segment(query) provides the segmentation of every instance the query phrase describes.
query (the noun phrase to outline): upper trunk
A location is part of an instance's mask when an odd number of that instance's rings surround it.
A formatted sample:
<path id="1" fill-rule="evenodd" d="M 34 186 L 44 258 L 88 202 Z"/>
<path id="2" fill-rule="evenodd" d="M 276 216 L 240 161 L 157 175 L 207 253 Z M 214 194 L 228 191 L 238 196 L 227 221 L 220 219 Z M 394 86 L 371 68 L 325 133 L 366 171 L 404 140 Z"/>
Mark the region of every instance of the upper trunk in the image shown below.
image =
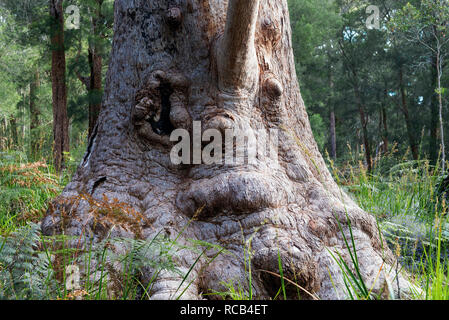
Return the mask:
<path id="1" fill-rule="evenodd" d="M 287 0 L 251 0 L 197 0 L 181 1 L 152 0 L 115 0 L 114 42 L 100 117 L 92 136 L 85 157 L 72 181 L 52 207 L 42 225 L 45 235 L 64 230 L 68 234 L 91 232 L 100 238 L 116 223 L 112 236 L 139 236 L 146 239 L 162 234 L 183 243 L 196 239 L 222 246 L 234 255 L 220 255 L 211 264 L 206 261 L 217 253 L 209 250 L 197 262 L 195 252 L 183 249 L 177 260 L 180 270 L 189 274 L 192 283 L 182 298 L 200 298 L 202 293 L 223 291 L 223 282 L 241 283 L 248 291 L 246 264 L 243 254 L 251 237 L 252 290 L 254 298 L 273 298 L 278 289 L 279 280 L 262 270 L 278 273 L 280 256 L 286 278 L 293 280 L 305 289 L 324 298 L 345 298 L 345 285 L 337 263 L 332 259 L 327 249 L 344 252 L 346 248 L 336 218 L 343 224 L 344 231 L 348 233 L 347 212 L 353 230 L 362 274 L 368 285 L 378 293 L 384 285 L 384 274 L 374 283 L 385 258 L 390 266 L 395 260 L 387 249 L 383 254 L 375 219 L 357 207 L 351 199 L 339 190 L 328 170 L 314 140 L 296 77 L 294 65 Z M 169 138 L 171 133 L 178 134 L 182 128 L 193 134 L 212 128 L 204 134 L 228 132 L 232 129 L 253 129 L 258 142 L 278 128 L 278 139 L 272 138 L 266 145 L 277 152 L 277 158 L 259 153 L 255 161 L 232 164 L 219 162 L 211 164 L 177 165 L 170 156 L 173 145 Z M 69 202 L 81 194 L 98 199 L 116 199 L 142 214 L 143 220 L 136 221 L 127 229 L 127 221 L 116 222 L 92 215 L 87 202 Z M 178 298 L 177 290 L 184 281 L 181 275 L 165 272 L 160 274 L 151 289 L 152 299 Z M 186 147 L 201 148 L 201 140 L 195 139 Z M 153 270 L 148 268 L 142 281 L 149 281 Z M 297 297 L 296 290 L 287 289 L 288 298 Z M 228 148 L 229 144 L 220 144 L 214 153 Z M 60 217 L 64 210 L 71 213 L 67 220 Z M 301 295 L 305 298 L 311 297 L 302 290 Z"/>
<path id="2" fill-rule="evenodd" d="M 258 65 L 255 44 L 255 36 L 260 0 L 241 0 L 239 1 L 230 1 L 227 11 L 227 17 L 224 33 L 219 42 L 216 54 L 217 60 L 219 83 L 219 89 L 226 92 L 230 92 L 239 91 L 245 89 L 250 92 L 254 92 L 258 74 Z"/>

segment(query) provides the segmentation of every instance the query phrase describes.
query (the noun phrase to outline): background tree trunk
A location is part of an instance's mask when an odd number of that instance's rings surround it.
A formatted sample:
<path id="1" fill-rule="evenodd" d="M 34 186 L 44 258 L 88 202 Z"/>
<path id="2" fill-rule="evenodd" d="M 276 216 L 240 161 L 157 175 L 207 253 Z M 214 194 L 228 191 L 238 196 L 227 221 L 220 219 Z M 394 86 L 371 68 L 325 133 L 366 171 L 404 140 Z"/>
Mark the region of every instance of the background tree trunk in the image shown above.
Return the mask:
<path id="1" fill-rule="evenodd" d="M 18 145 L 19 139 L 18 135 L 17 120 L 15 116 L 13 115 L 11 115 L 9 120 L 10 126 L 9 124 L 12 140 L 11 138 L 10 148 L 13 148 Z"/>
<path id="2" fill-rule="evenodd" d="M 330 56 L 329 54 L 329 87 L 330 89 L 328 101 L 330 112 L 330 147 L 331 153 L 330 155 L 333 160 L 337 160 L 337 143 L 336 128 L 335 107 L 334 102 L 332 98 L 332 92 L 334 89 L 334 83 L 332 66 L 330 62 L 331 61 Z"/>
<path id="3" fill-rule="evenodd" d="M 400 95 L 401 99 L 400 108 L 404 116 L 405 121 L 406 125 L 409 142 L 412 154 L 414 160 L 418 160 L 419 156 L 418 144 L 416 142 L 415 135 L 415 131 L 412 125 L 412 122 L 410 118 L 408 105 L 407 102 L 407 95 L 405 89 L 403 75 L 403 67 L 402 64 L 399 68 L 399 83 Z"/>
<path id="4" fill-rule="evenodd" d="M 354 85 L 354 92 L 357 105 L 359 113 L 362 131 L 362 135 L 365 155 L 365 159 L 367 167 L 368 172 L 372 173 L 372 159 L 371 146 L 369 141 L 368 128 L 367 129 L 368 123 L 368 118 L 365 112 L 366 108 L 363 98 L 361 95 L 360 88 L 356 82 Z M 357 79 L 357 75 L 354 73 L 354 79 Z"/>
<path id="5" fill-rule="evenodd" d="M 330 116 L 330 139 L 331 149 L 331 153 L 330 155 L 332 159 L 336 160 L 337 158 L 337 151 L 336 132 L 336 124 L 335 111 L 334 107 L 331 107 Z"/>
<path id="6" fill-rule="evenodd" d="M 99 24 L 102 23 L 102 10 L 103 0 L 96 0 L 94 10 L 91 21 L 91 28 L 94 39 L 90 40 L 89 47 L 88 57 L 90 68 L 90 84 L 88 89 L 90 92 L 89 115 L 89 138 L 92 134 L 100 112 L 102 93 L 102 69 L 103 63 L 97 39 L 95 38 L 102 36 L 99 31 Z"/>
<path id="7" fill-rule="evenodd" d="M 34 78 L 30 85 L 30 101 L 29 105 L 30 111 L 30 134 L 31 140 L 30 144 L 31 148 L 31 155 L 36 156 L 40 149 L 40 136 L 39 132 L 40 118 L 40 107 L 38 103 L 38 93 L 40 85 L 39 72 L 38 68 L 34 73 Z"/>
<path id="8" fill-rule="evenodd" d="M 54 143 L 53 147 L 54 161 L 54 165 L 57 171 L 61 170 L 64 164 L 64 153 L 69 151 L 69 141 L 68 128 L 69 124 L 67 112 L 66 67 L 64 37 L 64 22 L 62 0 L 50 0 L 50 14 L 53 23 L 51 31 L 52 66 L 51 68 L 52 88 L 53 110 L 53 127 Z"/>
<path id="9" fill-rule="evenodd" d="M 381 135 L 383 143 L 383 152 L 385 155 L 388 151 L 389 147 L 389 139 L 388 120 L 387 113 L 388 93 L 388 87 L 386 82 L 385 84 L 383 102 L 381 106 L 381 116 L 380 114 L 381 122 Z"/>
<path id="10" fill-rule="evenodd" d="M 430 133 L 429 156 L 432 164 L 436 166 L 438 159 L 438 155 L 439 151 L 438 144 L 438 125 L 439 123 L 438 96 L 435 90 L 437 87 L 438 74 L 437 69 L 438 62 L 435 54 L 432 59 L 431 83 L 430 94 L 431 103 L 430 104 L 431 111 L 430 120 Z"/>
<path id="11" fill-rule="evenodd" d="M 221 254 L 210 265 L 206 261 L 217 253 L 210 249 L 196 265 L 197 255 L 188 250 L 181 251 L 176 259 L 181 271 L 186 272 L 195 265 L 189 277 L 194 281 L 182 297 L 196 299 L 211 291 L 224 292 L 222 281 L 240 283 L 249 291 L 244 253 L 251 238 L 252 291 L 254 298 L 273 298 L 280 286 L 279 279 L 262 270 L 279 273 L 278 255 L 282 262 L 285 276 L 322 299 L 346 298 L 342 272 L 327 250 L 338 250 L 351 265 L 336 218 L 341 222 L 347 236 L 349 231 L 346 212 L 351 223 L 362 275 L 369 287 L 379 294 L 385 283 L 385 274 L 395 262 L 390 250 L 383 251 L 375 219 L 360 209 L 333 181 L 314 140 L 296 76 L 292 49 L 290 23 L 286 0 L 233 0 L 145 1 L 116 0 L 113 49 L 99 121 L 91 137 L 85 157 L 72 181 L 50 208 L 42 224 L 44 235 L 59 233 L 64 229 L 67 234 L 91 234 L 101 239 L 104 230 L 110 230 L 113 223 L 99 223 L 89 212 L 89 204 L 83 201 L 70 204 L 67 200 L 85 193 L 94 198 L 116 199 L 141 212 L 144 218 L 132 231 L 127 231 L 125 222 L 118 223 L 111 236 L 137 236 L 150 240 L 158 233 L 187 244 L 193 238 L 222 246 L 234 255 Z M 265 132 L 276 127 L 279 131 L 278 161 L 262 156 L 254 164 L 234 165 L 174 165 L 170 160 L 169 134 L 176 128 L 192 129 L 192 120 L 201 121 L 203 129 L 214 128 L 221 130 L 250 127 Z M 178 298 L 176 292 L 182 281 L 182 276 L 166 272 L 159 275 L 150 293 L 153 299 Z M 287 298 L 297 298 L 297 288 L 287 287 Z M 154 270 L 144 269 L 143 283 L 149 282 Z M 402 292 L 406 292 L 407 282 L 400 276 Z M 302 298 L 309 299 L 309 295 L 301 291 Z M 62 219 L 62 212 L 69 214 Z"/>
<path id="12" fill-rule="evenodd" d="M 102 57 L 98 52 L 95 45 L 91 45 L 89 49 L 89 56 L 88 54 L 90 69 L 90 82 L 89 89 L 90 93 L 89 112 L 89 138 L 92 134 L 98 118 L 101 106 L 102 86 Z"/>
<path id="13" fill-rule="evenodd" d="M 446 153 L 445 144 L 444 131 L 443 108 L 443 103 L 441 81 L 443 69 L 443 64 L 440 47 L 438 47 L 437 54 L 437 80 L 438 102 L 438 110 L 440 130 L 441 152 L 441 166 L 442 174 L 445 175 L 446 171 Z"/>

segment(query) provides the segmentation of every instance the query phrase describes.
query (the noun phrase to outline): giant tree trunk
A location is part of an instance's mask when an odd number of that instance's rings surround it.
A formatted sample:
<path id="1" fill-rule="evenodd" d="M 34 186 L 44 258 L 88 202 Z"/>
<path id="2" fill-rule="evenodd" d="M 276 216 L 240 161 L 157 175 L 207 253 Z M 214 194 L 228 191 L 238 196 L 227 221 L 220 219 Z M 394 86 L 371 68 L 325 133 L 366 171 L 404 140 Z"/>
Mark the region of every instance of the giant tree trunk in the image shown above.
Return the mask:
<path id="1" fill-rule="evenodd" d="M 54 165 L 57 171 L 60 171 L 64 165 L 64 153 L 69 151 L 69 124 L 67 112 L 67 99 L 66 76 L 66 62 L 65 57 L 64 34 L 63 0 L 50 0 L 50 15 L 52 19 L 51 41 L 52 59 L 51 73 L 52 83 L 53 124 L 53 137 L 54 135 L 53 151 Z"/>
<path id="2" fill-rule="evenodd" d="M 184 272 L 195 265 L 190 275 L 194 281 L 182 297 L 198 299 L 210 291 L 224 291 L 222 281 L 232 281 L 249 288 L 244 256 L 245 242 L 251 238 L 252 290 L 255 298 L 273 298 L 279 288 L 279 279 L 262 270 L 279 273 L 278 254 L 281 258 L 285 276 L 323 299 L 346 298 L 342 273 L 328 251 L 339 250 L 351 265 L 336 218 L 340 220 L 347 237 L 349 231 L 346 212 L 351 222 L 362 274 L 369 287 L 375 282 L 374 292 L 379 292 L 385 283 L 385 274 L 395 262 L 390 250 L 383 252 L 375 219 L 360 209 L 333 181 L 314 140 L 294 69 L 290 24 L 286 0 L 191 0 L 187 1 L 145 0 L 116 0 L 113 48 L 101 113 L 84 158 L 73 180 L 53 204 L 42 224 L 43 232 L 48 235 L 64 231 L 69 234 L 80 235 L 85 232 L 100 238 L 104 232 L 89 213 L 88 203 L 82 201 L 63 205 L 63 200 L 86 194 L 98 199 L 117 199 L 143 214 L 145 219 L 132 233 L 117 225 L 111 236 L 139 236 L 149 240 L 159 233 L 183 242 L 193 238 L 222 246 L 234 255 L 222 254 L 209 265 L 204 258 L 195 264 L 197 256 L 185 250 L 177 261 Z M 270 129 L 279 129 L 278 163 L 270 157 L 260 157 L 254 163 L 242 165 L 175 165 L 170 161 L 170 133 L 177 128 L 192 129 L 192 120 L 201 121 L 203 129 L 256 128 L 266 133 Z M 183 278 L 179 274 L 163 273 L 158 278 L 150 293 L 154 299 L 172 299 Z M 291 287 L 287 298 L 297 298 L 297 290 Z M 409 283 L 400 277 L 403 293 Z M 150 269 L 145 272 L 150 278 L 153 273 Z M 301 291 L 304 299 L 311 297 Z"/>

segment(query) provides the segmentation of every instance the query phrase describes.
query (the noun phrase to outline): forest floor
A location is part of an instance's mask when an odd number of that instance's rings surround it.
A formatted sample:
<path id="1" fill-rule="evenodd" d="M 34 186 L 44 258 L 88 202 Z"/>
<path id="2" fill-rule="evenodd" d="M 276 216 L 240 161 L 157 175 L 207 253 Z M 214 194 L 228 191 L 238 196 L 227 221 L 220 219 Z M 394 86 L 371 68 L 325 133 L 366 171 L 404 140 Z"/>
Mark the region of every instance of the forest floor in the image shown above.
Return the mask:
<path id="1" fill-rule="evenodd" d="M 24 153 L 13 151 L 0 153 L 0 299 L 104 299 L 130 299 L 145 298 L 150 289 L 138 283 L 138 266 L 150 260 L 162 269 L 175 268 L 171 263 L 170 256 L 174 244 L 155 238 L 151 243 L 137 242 L 130 243 L 131 251 L 128 255 L 117 257 L 117 262 L 122 263 L 124 273 L 115 278 L 102 263 L 107 253 L 107 244 L 102 244 L 89 250 L 81 252 L 67 248 L 69 238 L 62 236 L 57 239 L 44 238 L 40 235 L 38 222 L 43 218 L 50 201 L 60 193 L 76 169 L 78 159 L 69 159 L 69 166 L 61 176 L 56 175 L 51 165 L 45 161 L 29 161 Z M 397 267 L 406 269 L 416 283 L 423 289 L 423 294 L 414 298 L 434 300 L 449 299 L 449 226 L 445 196 L 440 187 L 442 180 L 437 169 L 429 165 L 428 161 L 399 161 L 391 155 L 377 160 L 373 174 L 368 174 L 358 160 L 354 158 L 337 165 L 328 160 L 330 169 L 339 185 L 350 194 L 362 208 L 376 217 L 380 230 L 389 246 L 401 261 Z M 76 262 L 82 264 L 89 277 L 81 281 L 84 286 L 71 288 L 67 281 L 72 275 L 69 267 Z M 243 299 L 249 298 L 240 285 L 226 284 L 230 292 L 220 293 L 224 298 Z M 166 246 L 165 257 L 154 260 L 154 256 L 142 253 L 143 247 L 152 252 L 156 245 L 159 249 Z M 347 270 L 348 280 L 355 289 L 361 280 Z M 120 297 L 110 295 L 110 282 L 120 287 Z M 348 294 L 348 298 L 359 299 L 374 298 L 370 296 Z M 391 300 L 401 298 L 389 295 Z M 279 294 L 275 299 L 281 299 L 283 294 Z"/>

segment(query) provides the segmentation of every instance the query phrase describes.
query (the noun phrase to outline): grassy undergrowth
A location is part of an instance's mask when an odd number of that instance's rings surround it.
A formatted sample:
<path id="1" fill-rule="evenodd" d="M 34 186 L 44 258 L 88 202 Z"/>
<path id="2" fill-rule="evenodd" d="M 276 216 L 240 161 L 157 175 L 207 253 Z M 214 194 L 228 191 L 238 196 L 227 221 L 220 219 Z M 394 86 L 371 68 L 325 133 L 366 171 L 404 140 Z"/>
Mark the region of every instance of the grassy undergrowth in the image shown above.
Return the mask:
<path id="1" fill-rule="evenodd" d="M 354 158 L 343 164 L 336 165 L 330 160 L 330 166 L 336 180 L 353 198 L 364 210 L 374 215 L 379 223 L 379 227 L 388 245 L 398 258 L 400 264 L 399 268 L 408 271 L 415 283 L 423 289 L 423 293 L 413 298 L 419 299 L 442 300 L 449 300 L 449 243 L 448 196 L 447 191 L 443 187 L 443 182 L 447 176 L 443 175 L 438 166 L 431 166 L 427 160 L 409 161 L 404 160 L 399 162 L 390 155 L 376 160 L 373 172 L 368 174 L 361 162 L 356 162 Z"/>

